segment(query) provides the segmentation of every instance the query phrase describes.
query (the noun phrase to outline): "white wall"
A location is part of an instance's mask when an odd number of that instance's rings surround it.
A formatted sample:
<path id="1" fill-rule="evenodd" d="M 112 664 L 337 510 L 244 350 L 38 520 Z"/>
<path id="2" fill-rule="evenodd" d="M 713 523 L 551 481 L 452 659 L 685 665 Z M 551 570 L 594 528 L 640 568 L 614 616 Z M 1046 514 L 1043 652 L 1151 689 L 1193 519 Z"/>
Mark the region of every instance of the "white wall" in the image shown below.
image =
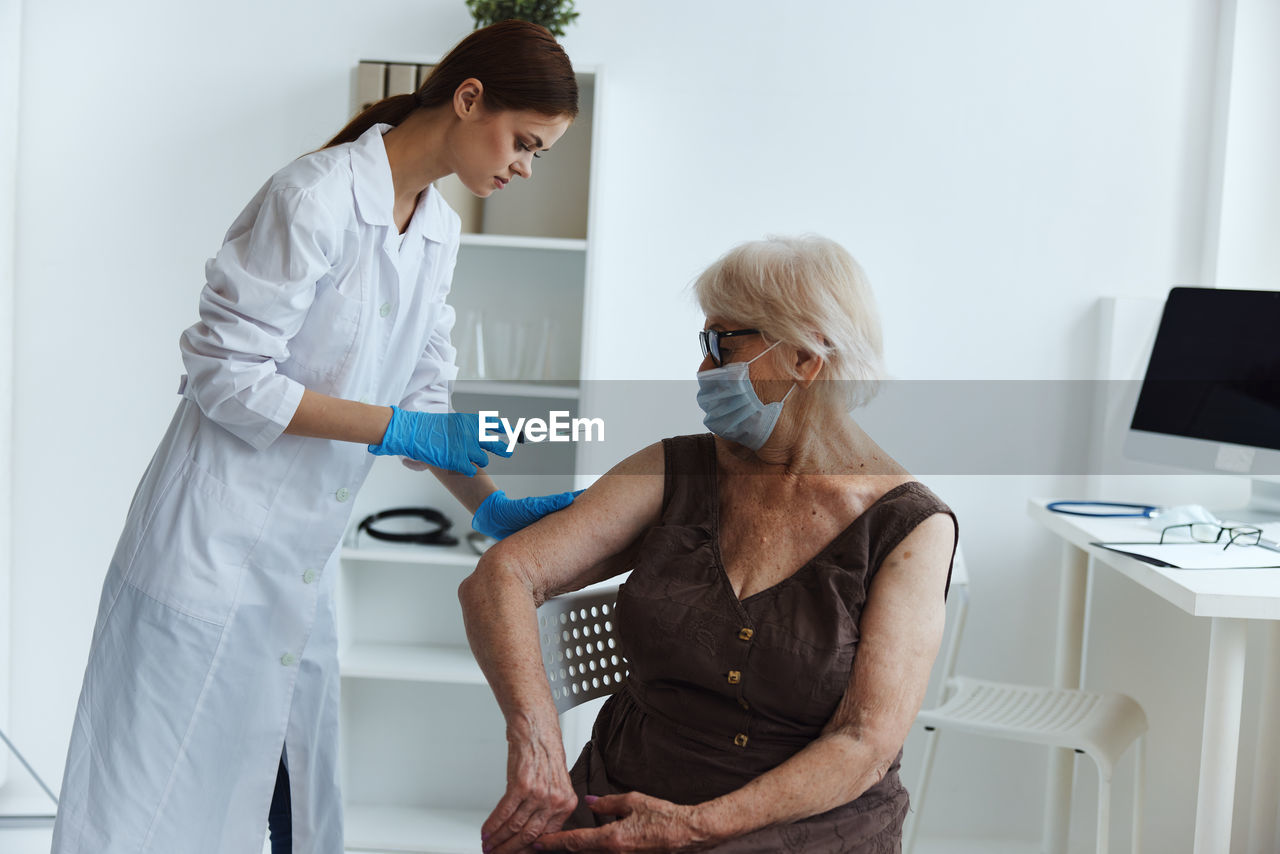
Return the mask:
<path id="1" fill-rule="evenodd" d="M 1236 0 L 1236 25 L 1233 32 L 1231 82 L 1224 146 L 1221 233 L 1215 264 L 1215 276 L 1219 287 L 1275 289 L 1280 286 L 1280 240 L 1276 239 L 1280 222 L 1280 133 L 1280 110 L 1276 110 L 1277 83 L 1280 79 L 1280 52 L 1275 44 L 1280 35 L 1280 4 L 1270 0 Z"/>
<path id="2" fill-rule="evenodd" d="M 8 726 L 9 701 L 8 696 L 11 639 L 9 617 L 10 612 L 11 532 L 11 438 L 13 419 L 13 357 L 14 233 L 16 208 L 14 192 L 17 169 L 17 135 L 21 10 L 19 0 L 0 0 L 0 730 Z M 0 784 L 4 784 L 8 763 L 7 750 L 0 750 Z"/>
<path id="3" fill-rule="evenodd" d="M 688 378 L 699 360 L 692 334 L 701 322 L 684 289 L 700 268 L 737 241 L 773 232 L 819 231 L 845 243 L 866 266 L 879 297 L 891 372 L 904 379 L 1083 379 L 1098 373 L 1097 300 L 1106 295 L 1161 298 L 1171 284 L 1196 282 L 1201 270 L 1217 7 L 1211 0 L 1117 0 L 1055 5 L 1017 0 L 775 3 L 764 0 L 632 4 L 578 0 L 581 17 L 564 42 L 576 62 L 605 69 L 596 265 L 598 297 L 590 322 L 617 340 L 596 350 L 595 378 Z M 141 0 L 102 5 L 46 0 L 24 6 L 16 307 L 13 729 L 42 773 L 59 778 L 102 577 L 130 496 L 175 402 L 178 332 L 193 320 L 202 267 L 234 215 L 272 170 L 325 139 L 346 117 L 353 64 L 361 57 L 420 59 L 439 54 L 470 28 L 462 1 L 272 4 L 235 0 L 196 7 Z M 960 667 L 977 675 L 1039 681 L 1051 675 L 1058 553 L 1052 538 L 1025 521 L 1027 496 L 1082 494 L 1091 484 L 1065 476 L 936 477 L 920 472 L 960 514 L 976 595 Z M 1093 634 L 1091 687 L 1134 690 L 1153 720 L 1148 829 L 1149 851 L 1181 851 L 1191 834 L 1204 661 L 1203 627 L 1187 616 L 1154 606 L 1120 581 L 1097 579 Z M 943 745 L 923 833 L 1038 837 L 1043 753 L 958 742 Z M 1075 830 L 1087 840 L 1092 819 L 1089 772 L 1082 772 Z M 1177 675 L 1152 675 L 1171 649 L 1182 663 Z M 1167 490 L 1202 496 L 1196 481 L 1176 479 Z"/>

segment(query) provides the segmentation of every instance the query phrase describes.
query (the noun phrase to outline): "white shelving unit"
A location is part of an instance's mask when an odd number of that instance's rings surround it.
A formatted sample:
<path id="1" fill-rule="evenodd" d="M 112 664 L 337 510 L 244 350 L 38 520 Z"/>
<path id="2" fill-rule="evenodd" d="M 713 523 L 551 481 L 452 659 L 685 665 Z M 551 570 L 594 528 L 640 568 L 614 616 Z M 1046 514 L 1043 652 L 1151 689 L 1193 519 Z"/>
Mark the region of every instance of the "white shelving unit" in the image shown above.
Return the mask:
<path id="1" fill-rule="evenodd" d="M 505 788 L 506 750 L 504 721 L 467 643 L 456 593 L 459 584 L 474 568 L 479 558 L 466 547 L 398 545 L 355 534 L 355 525 L 367 514 L 398 506 L 434 506 L 455 522 L 451 532 L 464 539 L 470 517 L 429 474 L 411 471 L 394 459 L 380 458 L 354 503 L 352 529 L 341 552 L 338 604 L 343 789 L 348 851 L 450 853 L 480 851 L 480 826 Z M 499 410 L 505 417 L 543 417 L 555 409 L 577 414 L 584 357 L 584 305 L 588 304 L 591 243 L 589 223 L 599 82 L 599 70 L 579 71 L 580 117 L 550 153 L 537 161 L 532 182 L 518 182 L 463 214 L 464 230 L 450 301 L 459 315 L 454 337 L 461 374 L 452 392 L 456 411 Z M 494 458 L 486 471 L 512 497 L 574 489 L 578 456 L 572 443 L 522 445 L 511 460 Z M 477 359 L 476 325 L 493 344 L 531 330 L 543 333 L 537 359 L 518 364 L 496 348 Z M 570 762 L 581 747 L 582 723 L 565 722 Z M 366 84 L 378 75 L 363 64 L 359 77 Z M 365 88 L 359 100 L 376 96 Z M 468 223 L 482 232 L 467 233 Z"/>
<path id="2" fill-rule="evenodd" d="M 485 680 L 469 649 L 461 646 L 366 643 L 354 645 L 347 651 L 341 666 L 342 676 L 352 678 L 372 678 L 430 682 L 446 684 L 485 684 Z"/>
<path id="3" fill-rule="evenodd" d="M 454 386 L 454 394 L 517 397 L 544 398 L 572 400 L 579 398 L 579 388 L 572 386 L 527 382 L 522 383 L 474 380 L 458 380 Z"/>
<path id="4" fill-rule="evenodd" d="M 566 251 L 573 252 L 586 252 L 586 240 L 570 238 L 526 237 L 508 235 L 498 235 L 467 233 L 462 235 L 461 245 L 471 247 L 477 247 Z"/>
<path id="5" fill-rule="evenodd" d="M 404 841 L 426 838 L 435 839 L 431 850 L 445 854 L 473 854 L 479 850 L 478 829 L 487 816 L 487 811 L 478 811 L 367 806 L 355 811 L 349 811 L 346 817 L 347 837 L 368 840 L 361 846 L 367 850 L 398 852 L 416 852 L 422 849 Z"/>

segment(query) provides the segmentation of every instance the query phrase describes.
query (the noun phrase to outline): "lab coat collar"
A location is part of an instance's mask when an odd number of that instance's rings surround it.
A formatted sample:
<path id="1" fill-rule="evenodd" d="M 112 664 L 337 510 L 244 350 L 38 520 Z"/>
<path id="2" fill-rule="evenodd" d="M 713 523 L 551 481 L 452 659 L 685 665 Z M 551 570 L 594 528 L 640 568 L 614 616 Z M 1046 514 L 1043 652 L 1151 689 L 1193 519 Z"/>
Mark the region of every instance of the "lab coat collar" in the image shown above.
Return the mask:
<path id="1" fill-rule="evenodd" d="M 396 228 L 393 217 L 394 201 L 394 189 L 391 171 L 382 135 L 391 129 L 392 125 L 381 123 L 374 125 L 353 142 L 350 151 L 351 162 L 354 178 L 354 194 L 359 215 L 366 224 Z M 409 225 L 406 238 L 415 233 L 433 242 L 442 243 L 447 239 L 446 219 L 441 208 L 444 203 L 433 184 L 420 198 Z"/>

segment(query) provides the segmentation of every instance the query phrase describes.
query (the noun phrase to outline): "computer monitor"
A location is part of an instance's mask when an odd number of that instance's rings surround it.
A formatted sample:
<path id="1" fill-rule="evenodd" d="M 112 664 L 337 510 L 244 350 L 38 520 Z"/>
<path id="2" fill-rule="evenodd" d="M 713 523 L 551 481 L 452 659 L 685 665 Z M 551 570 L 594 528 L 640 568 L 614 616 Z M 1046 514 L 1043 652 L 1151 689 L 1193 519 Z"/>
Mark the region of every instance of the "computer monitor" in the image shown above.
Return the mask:
<path id="1" fill-rule="evenodd" d="M 1175 287 L 1167 298 L 1124 446 L 1126 457 L 1202 471 L 1237 474 L 1253 479 L 1249 509 L 1262 514 L 1280 514 L 1280 291 L 1256 291 L 1187 287 Z"/>

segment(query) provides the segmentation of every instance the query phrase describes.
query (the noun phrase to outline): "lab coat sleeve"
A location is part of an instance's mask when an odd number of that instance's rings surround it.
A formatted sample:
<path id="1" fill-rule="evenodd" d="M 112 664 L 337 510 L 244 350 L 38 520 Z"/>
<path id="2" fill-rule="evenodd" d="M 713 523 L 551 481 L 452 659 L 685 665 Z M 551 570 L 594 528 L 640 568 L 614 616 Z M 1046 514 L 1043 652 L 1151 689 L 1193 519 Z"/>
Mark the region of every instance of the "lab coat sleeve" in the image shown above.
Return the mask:
<path id="1" fill-rule="evenodd" d="M 442 267 L 443 278 L 438 283 L 432 314 L 437 319 L 409 381 L 405 395 L 398 405 L 402 409 L 435 412 L 447 412 L 450 408 L 449 384 L 457 377 L 456 352 L 450 339 L 455 320 L 455 310 L 444 301 L 449 292 L 458 252 L 456 238 Z"/>
<path id="2" fill-rule="evenodd" d="M 307 189 L 267 185 L 232 226 L 220 251 L 206 266 L 206 283 L 200 298 L 200 320 L 181 335 L 180 346 L 187 376 L 182 394 L 194 401 L 205 415 L 258 450 L 266 448 L 285 430 L 302 398 L 303 385 L 277 371 L 277 364 L 289 359 L 289 343 L 301 327 L 314 299 L 317 282 L 329 272 L 338 230 L 331 215 Z"/>

